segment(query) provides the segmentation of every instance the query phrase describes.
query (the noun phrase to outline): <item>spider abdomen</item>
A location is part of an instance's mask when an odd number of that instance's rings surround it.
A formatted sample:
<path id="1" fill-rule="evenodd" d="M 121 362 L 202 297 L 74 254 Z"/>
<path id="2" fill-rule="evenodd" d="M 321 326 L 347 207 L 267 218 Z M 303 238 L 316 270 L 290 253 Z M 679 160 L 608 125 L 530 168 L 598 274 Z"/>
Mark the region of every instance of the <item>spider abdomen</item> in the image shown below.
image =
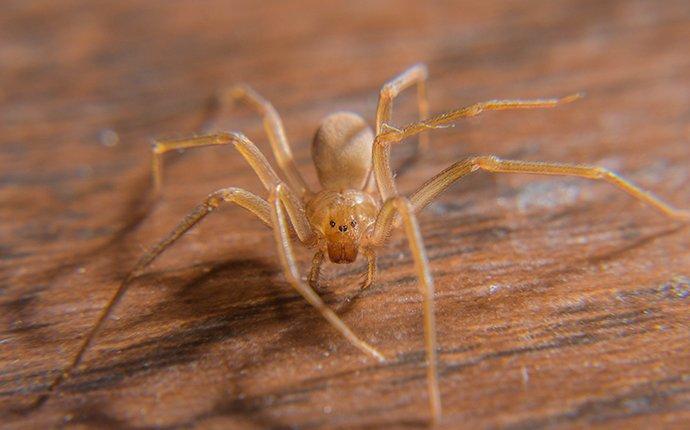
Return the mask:
<path id="1" fill-rule="evenodd" d="M 312 146 L 312 155 L 319 180 L 324 189 L 334 190 L 357 189 L 363 188 L 371 170 L 373 135 L 372 130 L 361 116 L 351 112 L 337 112 L 326 117 L 321 123 L 315 135 Z"/>

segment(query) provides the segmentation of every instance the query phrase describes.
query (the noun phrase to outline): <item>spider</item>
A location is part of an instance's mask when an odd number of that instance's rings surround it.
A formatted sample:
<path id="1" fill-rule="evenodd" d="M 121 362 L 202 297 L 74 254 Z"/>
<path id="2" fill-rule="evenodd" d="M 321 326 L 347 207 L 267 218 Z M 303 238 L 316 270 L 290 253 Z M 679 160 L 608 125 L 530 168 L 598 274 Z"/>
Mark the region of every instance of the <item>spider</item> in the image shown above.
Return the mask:
<path id="1" fill-rule="evenodd" d="M 425 131 L 446 125 L 457 119 L 475 116 L 486 111 L 516 109 L 548 108 L 578 99 L 578 94 L 562 98 L 523 100 L 494 100 L 474 104 L 429 118 L 426 93 L 427 67 L 418 63 L 387 82 L 380 91 L 373 132 L 362 116 L 349 112 L 336 112 L 322 120 L 313 140 L 312 155 L 321 189 L 317 191 L 311 189 L 298 171 L 279 116 L 271 104 L 246 85 L 234 87 L 228 94 L 234 100 L 243 102 L 260 114 L 274 154 L 285 180 L 281 179 L 258 148 L 244 134 L 223 132 L 182 139 L 154 141 L 152 167 L 154 187 L 157 192 L 162 184 L 162 155 L 170 150 L 218 145 L 233 145 L 246 160 L 268 192 L 267 200 L 240 188 L 223 188 L 212 193 L 190 213 L 163 239 L 139 260 L 102 312 L 68 367 L 47 390 L 49 394 L 78 367 L 101 327 L 123 295 L 129 282 L 186 232 L 222 204 L 233 203 L 243 207 L 272 229 L 281 265 L 288 282 L 341 334 L 355 347 L 384 363 L 384 355 L 359 337 L 327 306 L 315 291 L 325 258 L 336 264 L 352 264 L 360 253 L 367 257 L 368 267 L 362 288 L 370 287 L 376 276 L 376 250 L 385 245 L 393 229 L 402 226 L 408 242 L 422 296 L 428 391 L 431 419 L 438 422 L 442 412 L 437 370 L 437 347 L 434 312 L 434 286 L 416 215 L 435 198 L 457 181 L 475 171 L 573 176 L 606 181 L 674 219 L 690 220 L 690 211 L 676 209 L 609 170 L 584 165 L 504 160 L 494 156 L 477 156 L 461 159 L 428 180 L 409 196 L 402 196 L 396 188 L 390 163 L 391 146 L 419 133 L 421 148 L 428 144 Z M 393 100 L 404 90 L 415 85 L 417 89 L 417 101 L 420 120 L 402 128 L 390 127 Z M 310 272 L 305 281 L 298 270 L 292 246 L 293 240 L 315 251 Z"/>

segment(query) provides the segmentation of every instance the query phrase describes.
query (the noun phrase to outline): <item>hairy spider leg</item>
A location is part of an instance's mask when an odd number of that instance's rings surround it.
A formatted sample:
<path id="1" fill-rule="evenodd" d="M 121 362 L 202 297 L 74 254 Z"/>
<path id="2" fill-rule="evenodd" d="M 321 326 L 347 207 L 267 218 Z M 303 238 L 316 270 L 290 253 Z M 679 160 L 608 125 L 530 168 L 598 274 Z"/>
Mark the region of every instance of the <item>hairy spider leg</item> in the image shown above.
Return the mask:
<path id="1" fill-rule="evenodd" d="M 366 256 L 367 260 L 367 271 L 364 280 L 360 286 L 362 290 L 366 289 L 371 286 L 374 280 L 376 275 L 377 265 L 377 259 L 376 254 L 374 250 L 370 248 L 366 248 L 364 251 L 364 255 Z"/>

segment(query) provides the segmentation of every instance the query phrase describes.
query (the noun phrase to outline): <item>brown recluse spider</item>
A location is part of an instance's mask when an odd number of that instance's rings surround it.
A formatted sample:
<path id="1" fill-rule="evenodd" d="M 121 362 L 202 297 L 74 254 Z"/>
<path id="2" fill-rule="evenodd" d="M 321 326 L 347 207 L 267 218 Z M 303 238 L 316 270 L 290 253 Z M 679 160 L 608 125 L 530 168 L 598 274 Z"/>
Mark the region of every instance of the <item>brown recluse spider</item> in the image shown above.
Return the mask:
<path id="1" fill-rule="evenodd" d="M 380 361 L 385 361 L 383 354 L 357 336 L 322 300 L 314 291 L 325 255 L 334 263 L 347 264 L 354 262 L 360 251 L 367 258 L 368 268 L 362 288 L 370 287 L 376 272 L 376 249 L 385 244 L 392 230 L 402 224 L 414 261 L 423 303 L 428 392 L 432 419 L 437 422 L 441 416 L 441 404 L 437 373 L 436 338 L 434 314 L 434 286 L 416 215 L 435 198 L 458 180 L 475 171 L 575 176 L 606 181 L 673 218 L 686 221 L 690 219 L 690 211 L 676 209 L 605 168 L 582 165 L 506 160 L 493 156 L 475 156 L 462 159 L 431 178 L 409 196 L 400 195 L 396 188 L 390 163 L 390 147 L 409 137 L 442 126 L 460 118 L 472 117 L 489 110 L 548 108 L 577 99 L 577 94 L 558 99 L 512 100 L 496 100 L 478 103 L 429 118 L 426 94 L 427 66 L 418 63 L 386 83 L 380 92 L 374 133 L 360 115 L 348 112 L 338 112 L 328 116 L 322 121 L 313 140 L 312 155 L 322 190 L 312 191 L 297 169 L 279 115 L 270 103 L 247 86 L 234 87 L 228 94 L 234 99 L 244 102 L 261 115 L 276 160 L 286 180 L 281 180 L 260 150 L 243 134 L 222 132 L 183 139 L 154 141 L 153 176 L 156 191 L 161 187 L 161 155 L 171 150 L 216 145 L 233 145 L 251 166 L 268 192 L 268 200 L 238 188 L 224 188 L 212 193 L 174 228 L 172 232 L 142 257 L 122 283 L 84 340 L 73 360 L 48 388 L 43 400 L 73 373 L 79 365 L 102 325 L 123 295 L 129 282 L 175 241 L 222 203 L 234 203 L 248 210 L 273 230 L 281 265 L 288 281 L 330 324 L 356 347 Z M 420 121 L 398 129 L 389 125 L 393 100 L 402 90 L 417 84 Z M 294 235 L 301 245 L 316 250 L 307 282 L 303 281 L 296 263 L 291 243 Z M 426 145 L 424 133 L 420 145 Z"/>

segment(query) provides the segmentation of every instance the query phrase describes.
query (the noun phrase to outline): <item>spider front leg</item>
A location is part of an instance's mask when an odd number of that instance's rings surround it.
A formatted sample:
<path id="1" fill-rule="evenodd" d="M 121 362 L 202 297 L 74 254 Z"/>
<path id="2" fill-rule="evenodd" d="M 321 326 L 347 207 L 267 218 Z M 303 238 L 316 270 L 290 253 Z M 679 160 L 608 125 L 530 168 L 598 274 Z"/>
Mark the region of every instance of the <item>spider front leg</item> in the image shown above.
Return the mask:
<path id="1" fill-rule="evenodd" d="M 327 321 L 357 348 L 382 362 L 385 361 L 385 357 L 377 350 L 354 334 L 351 330 L 323 301 L 310 286 L 303 282 L 296 263 L 288 232 L 288 222 L 284 211 L 285 201 L 284 195 L 286 188 L 282 184 L 272 190 L 269 200 L 271 208 L 271 219 L 274 226 L 274 235 L 281 264 L 285 275 L 288 281 L 310 304 L 316 308 Z M 302 211 L 300 215 L 306 221 Z"/>
<path id="2" fill-rule="evenodd" d="M 427 89 L 428 69 L 426 65 L 421 63 L 412 66 L 384 84 L 380 91 L 379 100 L 376 115 L 376 133 L 377 135 L 383 132 L 383 126 L 391 121 L 392 113 L 392 109 L 393 101 L 401 92 L 415 84 L 417 85 L 417 97 L 419 116 L 419 120 L 425 120 L 429 115 L 429 104 L 427 96 Z M 428 145 L 428 134 L 422 133 L 419 137 L 419 145 L 424 150 Z"/>
<path id="3" fill-rule="evenodd" d="M 635 198 L 647 204 L 672 218 L 686 221 L 690 220 L 690 211 L 678 209 L 666 203 L 652 193 L 644 190 L 629 181 L 606 169 L 601 167 L 572 164 L 518 161 L 514 160 L 503 160 L 495 156 L 480 156 L 466 158 L 452 165 L 429 180 L 410 196 L 410 200 L 416 213 L 423 208 L 442 192 L 455 182 L 465 176 L 480 169 L 490 172 L 501 173 L 521 173 L 551 175 L 572 176 L 605 181 L 628 193 Z"/>
<path id="4" fill-rule="evenodd" d="M 432 417 L 435 422 L 439 421 L 442 413 L 440 393 L 438 382 L 437 359 L 437 349 L 434 302 L 434 284 L 429 268 L 428 260 L 417 221 L 412 204 L 404 197 L 396 196 L 386 201 L 379 213 L 376 220 L 374 230 L 370 240 L 373 246 L 381 246 L 385 243 L 396 220 L 396 215 L 401 216 L 409 247 L 414 260 L 415 269 L 419 282 L 419 288 L 424 300 L 424 325 L 427 366 L 427 379 L 429 400 Z"/>
<path id="5" fill-rule="evenodd" d="M 380 90 L 376 114 L 376 135 L 383 133 L 386 125 L 390 123 L 392 116 L 393 100 L 400 95 L 402 91 L 416 84 L 417 88 L 417 98 L 419 117 L 420 121 L 426 119 L 429 115 L 429 105 L 427 93 L 428 67 L 424 64 L 420 63 L 414 65 L 409 68 L 385 83 Z M 429 137 L 427 133 L 420 133 L 415 155 L 418 153 L 427 149 L 429 144 Z M 375 190 L 373 176 L 370 175 L 365 188 L 371 191 Z"/>
<path id="6" fill-rule="evenodd" d="M 68 365 L 49 386 L 46 393 L 40 396 L 34 404 L 39 406 L 47 400 L 51 393 L 73 374 L 74 370 L 80 365 L 86 352 L 91 346 L 102 326 L 123 297 L 131 281 L 142 271 L 186 232 L 201 221 L 206 216 L 223 203 L 234 203 L 246 209 L 255 215 L 266 225 L 271 226 L 269 203 L 259 197 L 247 191 L 237 188 L 225 188 L 217 191 L 209 195 L 202 204 L 198 206 L 183 219 L 169 234 L 142 257 L 124 279 L 101 313 L 90 331 L 84 339 L 72 361 Z"/>
<path id="7" fill-rule="evenodd" d="M 398 195 L 390 162 L 390 148 L 392 144 L 398 143 L 404 139 L 427 130 L 441 127 L 457 119 L 476 116 L 486 111 L 499 110 L 549 108 L 576 100 L 582 96 L 579 94 L 575 94 L 562 98 L 523 100 L 493 100 L 474 104 L 469 106 L 444 113 L 428 119 L 407 125 L 400 130 L 389 126 L 384 126 L 382 131 L 376 135 L 373 150 L 373 169 L 380 196 L 384 201 L 389 198 Z"/>

